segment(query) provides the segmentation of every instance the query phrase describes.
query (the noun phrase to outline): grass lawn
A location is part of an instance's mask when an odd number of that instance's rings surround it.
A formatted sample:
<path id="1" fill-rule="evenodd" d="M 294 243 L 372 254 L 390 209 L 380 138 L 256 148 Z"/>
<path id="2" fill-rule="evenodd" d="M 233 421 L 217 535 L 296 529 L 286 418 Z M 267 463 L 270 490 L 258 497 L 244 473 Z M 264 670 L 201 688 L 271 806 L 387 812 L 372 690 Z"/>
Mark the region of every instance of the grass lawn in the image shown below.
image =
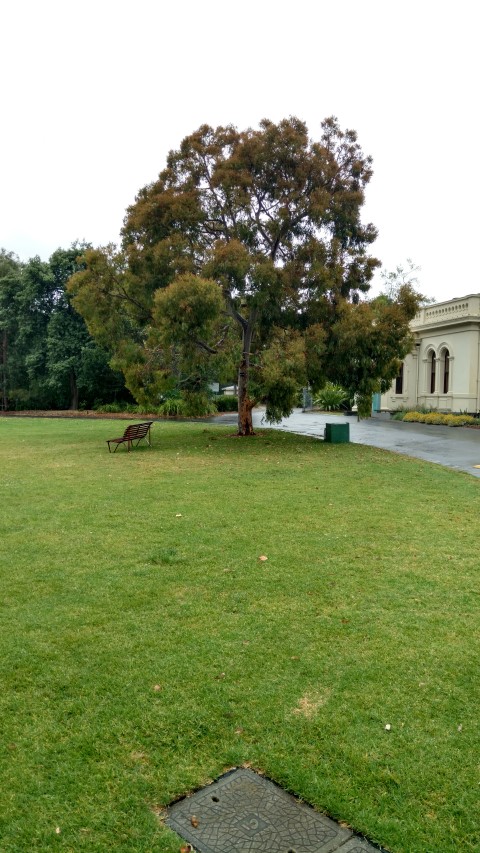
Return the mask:
<path id="1" fill-rule="evenodd" d="M 196 424 L 154 424 L 151 448 L 108 454 L 105 440 L 123 432 L 125 422 L 0 418 L 0 710 L 0 853 L 55 851 L 62 853 L 178 853 L 181 841 L 157 818 L 162 806 L 233 767 L 248 763 L 318 808 L 397 853 L 442 853 L 480 850 L 479 809 L 479 542 L 480 480 L 366 446 L 325 444 L 303 437 L 265 430 L 255 439 L 236 439 L 227 428 Z"/>

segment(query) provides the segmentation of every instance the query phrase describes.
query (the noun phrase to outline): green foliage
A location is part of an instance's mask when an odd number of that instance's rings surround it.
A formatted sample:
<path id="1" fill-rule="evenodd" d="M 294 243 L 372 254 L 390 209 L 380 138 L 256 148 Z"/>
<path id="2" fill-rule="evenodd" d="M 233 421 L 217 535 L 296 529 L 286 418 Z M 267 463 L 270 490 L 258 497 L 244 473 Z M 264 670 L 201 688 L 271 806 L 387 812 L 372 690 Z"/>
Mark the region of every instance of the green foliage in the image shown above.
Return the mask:
<path id="1" fill-rule="evenodd" d="M 23 372 L 19 357 L 15 355 L 15 350 L 11 345 L 18 335 L 18 319 L 16 311 L 16 298 L 21 286 L 22 266 L 18 258 L 13 254 L 1 249 L 0 254 L 0 409 L 5 410 L 9 407 L 9 397 L 13 388 L 22 386 Z"/>
<path id="2" fill-rule="evenodd" d="M 270 346 L 263 351 L 257 362 L 252 369 L 252 386 L 253 394 L 266 405 L 266 420 L 272 423 L 280 422 L 285 414 L 292 410 L 296 402 L 299 388 L 306 384 L 305 350 L 303 336 L 298 332 L 276 328 L 272 332 Z"/>
<path id="3" fill-rule="evenodd" d="M 66 289 L 66 282 L 79 267 L 78 254 L 86 250 L 85 244 L 75 244 L 68 250 L 57 249 L 46 263 L 36 256 L 23 265 L 5 253 L 0 258 L 0 378 L 3 408 L 77 408 L 81 405 L 89 407 L 97 397 L 109 398 L 125 391 L 122 376 L 109 367 L 107 354 L 91 337 L 83 319 L 74 309 Z"/>
<path id="4" fill-rule="evenodd" d="M 218 412 L 233 412 L 237 411 L 238 407 L 238 403 L 236 395 L 228 395 L 224 394 L 222 395 L 216 395 L 214 399 L 215 406 Z"/>
<path id="5" fill-rule="evenodd" d="M 372 410 L 372 395 L 367 393 L 359 394 L 355 397 L 357 409 L 357 415 L 359 420 L 367 418 L 371 416 Z"/>
<path id="6" fill-rule="evenodd" d="M 217 409 L 216 403 L 206 394 L 202 393 L 185 391 L 179 396 L 170 396 L 162 403 L 158 409 L 159 414 L 169 417 L 202 417 L 216 413 Z"/>
<path id="7" fill-rule="evenodd" d="M 397 374 L 401 360 L 411 349 L 413 342 L 409 324 L 419 309 L 421 298 L 409 285 L 401 285 L 396 302 L 378 299 L 356 305 L 344 302 L 339 310 L 329 343 L 330 363 L 336 378 L 346 390 L 350 398 L 356 396 L 359 417 L 368 417 L 371 412 L 371 398 L 373 393 L 386 391 Z"/>
<path id="8" fill-rule="evenodd" d="M 215 414 L 217 410 L 216 405 L 208 394 L 188 391 L 184 391 L 182 395 L 185 403 L 185 414 L 189 417 L 201 417 L 213 414 Z"/>
<path id="9" fill-rule="evenodd" d="M 187 408 L 186 401 L 180 397 L 170 397 L 163 402 L 158 409 L 159 414 L 166 417 L 171 417 L 186 416 L 187 412 Z"/>
<path id="10" fill-rule="evenodd" d="M 93 407 L 96 412 L 103 413 L 123 413 L 140 414 L 144 411 L 136 404 L 132 404 L 120 401 L 117 401 L 105 404 L 96 402 Z"/>
<path id="11" fill-rule="evenodd" d="M 314 405 L 319 406 L 326 411 L 337 411 L 345 407 L 349 399 L 347 392 L 341 386 L 331 382 L 327 382 L 323 388 L 315 398 L 314 401 Z"/>
<path id="12" fill-rule="evenodd" d="M 174 344 L 197 347 L 199 342 L 211 339 L 216 330 L 224 304 L 220 288 L 214 281 L 200 278 L 190 274 L 184 274 L 171 283 L 167 288 L 156 291 L 152 315 L 155 333 L 167 346 Z"/>
<path id="13" fill-rule="evenodd" d="M 238 377 L 239 433 L 251 433 L 251 408 L 256 400 L 265 402 L 268 419 L 277 420 L 291 411 L 299 388 L 307 383 L 320 388 L 329 377 L 328 340 L 342 304 L 366 292 L 378 262 L 366 254 L 377 233 L 373 226 L 360 222 L 365 187 L 371 176 L 371 159 L 363 154 L 354 131 L 342 131 L 334 117 L 324 120 L 321 141 L 312 143 L 304 123 L 292 117 L 278 124 L 264 119 L 258 130 L 203 126 L 184 139 L 179 149 L 171 152 L 158 180 L 142 189 L 126 215 L 121 253 L 113 247 L 85 253 L 85 270 L 74 275 L 70 285 L 76 307 L 86 319 L 90 332 L 114 350 L 115 364 L 122 369 L 128 386 L 139 402 L 154 401 L 170 382 L 189 391 L 199 392 L 213 379 L 233 375 L 233 364 Z M 278 343 L 283 332 L 289 352 L 284 353 Z"/>

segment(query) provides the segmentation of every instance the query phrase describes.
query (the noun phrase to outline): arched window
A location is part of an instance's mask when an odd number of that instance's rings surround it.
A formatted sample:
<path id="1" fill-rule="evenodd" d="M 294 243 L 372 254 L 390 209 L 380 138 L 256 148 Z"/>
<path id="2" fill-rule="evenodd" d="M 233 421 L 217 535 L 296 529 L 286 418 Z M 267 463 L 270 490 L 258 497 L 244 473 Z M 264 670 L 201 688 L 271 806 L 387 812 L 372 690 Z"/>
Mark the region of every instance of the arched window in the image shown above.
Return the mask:
<path id="1" fill-rule="evenodd" d="M 404 372 L 404 362 L 400 366 L 398 374 L 395 380 L 395 394 L 399 395 L 403 394 Z"/>
<path id="2" fill-rule="evenodd" d="M 449 390 L 449 375 L 450 357 L 449 350 L 445 349 L 443 352 L 443 393 L 447 394 Z"/>
<path id="3" fill-rule="evenodd" d="M 436 357 L 433 349 L 430 355 L 430 365 L 429 363 L 430 371 L 430 392 L 431 394 L 435 393 L 436 379 Z"/>

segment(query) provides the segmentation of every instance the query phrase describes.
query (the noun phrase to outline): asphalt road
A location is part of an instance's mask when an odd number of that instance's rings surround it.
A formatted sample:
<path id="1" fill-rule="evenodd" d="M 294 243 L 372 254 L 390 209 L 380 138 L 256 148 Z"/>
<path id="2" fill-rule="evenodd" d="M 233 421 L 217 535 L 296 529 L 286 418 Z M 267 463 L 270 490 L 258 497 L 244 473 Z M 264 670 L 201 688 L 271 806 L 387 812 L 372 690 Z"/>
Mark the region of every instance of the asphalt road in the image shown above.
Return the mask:
<path id="1" fill-rule="evenodd" d="M 290 417 L 284 418 L 280 424 L 270 425 L 263 421 L 264 412 L 256 409 L 253 414 L 253 421 L 256 428 L 263 426 L 323 438 L 326 423 L 350 423 L 350 442 L 373 446 L 421 459 L 480 477 L 480 458 L 480 430 L 474 429 L 405 423 L 378 417 L 374 417 L 360 422 L 354 417 L 308 412 L 297 409 Z M 237 419 L 236 414 L 226 414 L 211 419 L 212 422 L 236 424 Z"/>

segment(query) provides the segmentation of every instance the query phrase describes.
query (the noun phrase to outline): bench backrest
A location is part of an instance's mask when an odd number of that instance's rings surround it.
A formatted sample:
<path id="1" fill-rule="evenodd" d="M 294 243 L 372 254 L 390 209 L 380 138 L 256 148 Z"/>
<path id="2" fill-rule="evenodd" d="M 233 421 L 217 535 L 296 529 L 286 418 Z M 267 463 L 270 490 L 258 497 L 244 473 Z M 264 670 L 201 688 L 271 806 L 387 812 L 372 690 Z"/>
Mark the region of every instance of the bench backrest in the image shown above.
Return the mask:
<path id="1" fill-rule="evenodd" d="M 143 423 L 131 425 L 127 427 L 124 433 L 124 439 L 131 440 L 139 438 L 145 437 L 153 422 L 146 422 Z"/>

